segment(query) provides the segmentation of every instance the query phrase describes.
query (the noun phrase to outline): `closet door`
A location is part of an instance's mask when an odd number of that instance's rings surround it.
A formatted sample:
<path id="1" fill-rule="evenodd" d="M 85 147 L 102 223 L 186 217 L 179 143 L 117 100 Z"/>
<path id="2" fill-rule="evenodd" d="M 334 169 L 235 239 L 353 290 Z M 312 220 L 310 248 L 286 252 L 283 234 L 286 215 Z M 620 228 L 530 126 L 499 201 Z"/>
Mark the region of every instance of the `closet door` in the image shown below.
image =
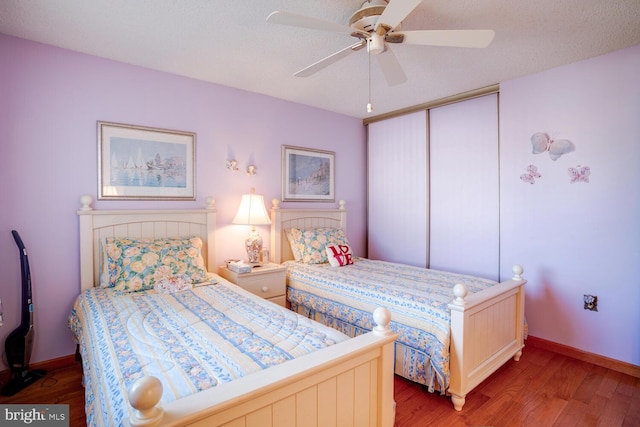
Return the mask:
<path id="1" fill-rule="evenodd" d="M 498 280 L 499 276 L 499 163 L 498 140 L 498 104 L 497 93 L 429 110 L 429 121 L 430 143 L 430 268 L 458 272 Z"/>
<path id="2" fill-rule="evenodd" d="M 369 124 L 368 129 L 368 258 L 398 262 L 425 267 L 428 259 L 428 200 L 427 123 L 426 110 L 415 113 Z"/>

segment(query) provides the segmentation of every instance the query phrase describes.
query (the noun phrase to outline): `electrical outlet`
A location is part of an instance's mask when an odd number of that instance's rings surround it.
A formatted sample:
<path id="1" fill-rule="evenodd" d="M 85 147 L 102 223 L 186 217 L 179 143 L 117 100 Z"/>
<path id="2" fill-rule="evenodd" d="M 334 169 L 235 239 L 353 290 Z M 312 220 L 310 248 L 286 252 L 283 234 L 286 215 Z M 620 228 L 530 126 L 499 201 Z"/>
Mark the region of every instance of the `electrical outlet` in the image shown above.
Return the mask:
<path id="1" fill-rule="evenodd" d="M 584 295 L 584 308 L 585 310 L 598 311 L 597 309 L 598 297 L 593 295 Z"/>

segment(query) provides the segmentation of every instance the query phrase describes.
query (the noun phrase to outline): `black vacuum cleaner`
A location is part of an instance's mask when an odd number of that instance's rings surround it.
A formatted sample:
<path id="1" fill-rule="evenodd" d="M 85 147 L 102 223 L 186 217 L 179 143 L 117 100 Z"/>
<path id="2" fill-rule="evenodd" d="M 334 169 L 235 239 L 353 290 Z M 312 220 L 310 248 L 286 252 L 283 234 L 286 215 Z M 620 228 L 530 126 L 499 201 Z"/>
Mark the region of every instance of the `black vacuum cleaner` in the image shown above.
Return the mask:
<path id="1" fill-rule="evenodd" d="M 21 307 L 21 324 L 6 337 L 5 348 L 6 359 L 11 372 L 11 379 L 0 391 L 2 396 L 11 396 L 22 390 L 46 374 L 45 370 L 29 370 L 29 364 L 32 350 L 34 335 L 31 279 L 27 251 L 17 231 L 11 230 L 20 253 L 22 298 Z"/>

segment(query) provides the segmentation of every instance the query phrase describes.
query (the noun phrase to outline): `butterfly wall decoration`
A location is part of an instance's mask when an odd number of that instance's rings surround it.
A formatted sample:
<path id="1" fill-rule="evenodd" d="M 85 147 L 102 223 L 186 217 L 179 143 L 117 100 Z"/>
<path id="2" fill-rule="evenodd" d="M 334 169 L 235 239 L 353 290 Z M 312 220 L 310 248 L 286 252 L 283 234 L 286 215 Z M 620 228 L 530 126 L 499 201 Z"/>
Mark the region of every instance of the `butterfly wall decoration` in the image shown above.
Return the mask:
<path id="1" fill-rule="evenodd" d="M 534 165 L 529 165 L 527 168 L 527 173 L 521 175 L 520 178 L 523 181 L 530 184 L 534 184 L 536 178 L 540 178 L 542 175 L 537 171 L 537 167 Z"/>
<path id="2" fill-rule="evenodd" d="M 575 146 L 570 140 L 553 140 L 545 133 L 539 132 L 531 135 L 532 153 L 537 154 L 548 152 L 551 160 L 555 161 L 565 154 L 575 151 Z"/>
<path id="3" fill-rule="evenodd" d="M 570 179 L 570 183 L 574 183 L 581 182 L 589 183 L 589 177 L 591 172 L 589 166 L 582 167 L 579 165 L 574 168 L 568 168 L 568 172 Z"/>

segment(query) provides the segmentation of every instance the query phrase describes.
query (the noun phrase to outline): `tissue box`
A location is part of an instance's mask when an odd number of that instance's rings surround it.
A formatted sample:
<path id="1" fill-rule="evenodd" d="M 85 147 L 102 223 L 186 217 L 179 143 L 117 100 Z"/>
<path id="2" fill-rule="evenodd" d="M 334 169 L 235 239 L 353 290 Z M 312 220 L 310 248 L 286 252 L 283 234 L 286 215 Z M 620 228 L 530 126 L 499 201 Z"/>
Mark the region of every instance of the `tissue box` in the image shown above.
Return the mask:
<path id="1" fill-rule="evenodd" d="M 227 268 L 231 271 L 238 273 L 247 273 L 252 271 L 252 266 L 247 264 L 241 263 L 229 263 Z"/>

